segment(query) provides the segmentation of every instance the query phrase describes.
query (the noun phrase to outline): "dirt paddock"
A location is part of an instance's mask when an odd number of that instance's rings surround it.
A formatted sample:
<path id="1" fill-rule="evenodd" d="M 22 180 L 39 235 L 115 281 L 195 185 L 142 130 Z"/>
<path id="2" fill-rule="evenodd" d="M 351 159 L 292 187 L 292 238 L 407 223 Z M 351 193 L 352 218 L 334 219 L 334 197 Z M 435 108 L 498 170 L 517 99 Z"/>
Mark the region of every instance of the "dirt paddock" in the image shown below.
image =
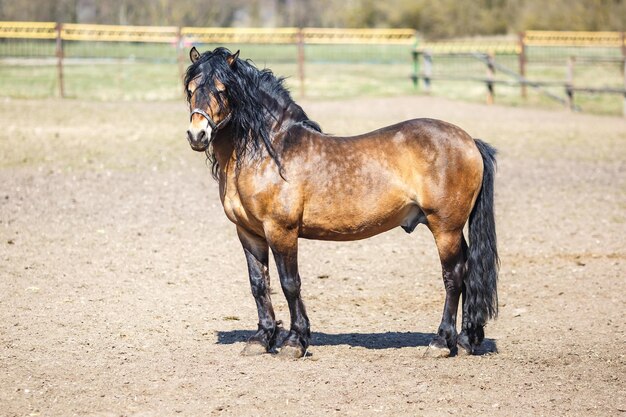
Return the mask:
<path id="1" fill-rule="evenodd" d="M 300 103 L 327 132 L 352 135 L 415 116 L 447 119 L 495 145 L 500 151 L 496 189 L 498 237 L 502 264 L 499 289 L 500 317 L 486 328 L 487 341 L 478 356 L 435 359 L 422 356 L 442 314 L 444 291 L 432 236 L 423 226 L 410 235 L 398 229 L 365 241 L 346 243 L 301 241 L 300 260 L 304 298 L 312 324 L 313 341 L 308 358 L 288 362 L 269 355 L 251 358 L 239 356 L 245 339 L 256 326 L 256 311 L 247 280 L 245 261 L 234 230 L 221 210 L 216 186 L 201 154 L 192 153 L 184 138 L 188 118 L 184 103 L 110 103 L 4 100 L 0 105 L 0 416 L 392 415 L 546 415 L 626 415 L 626 161 L 626 119 L 471 104 L 424 97 Z M 288 311 L 272 268 L 273 298 L 279 318 L 288 322 Z"/>

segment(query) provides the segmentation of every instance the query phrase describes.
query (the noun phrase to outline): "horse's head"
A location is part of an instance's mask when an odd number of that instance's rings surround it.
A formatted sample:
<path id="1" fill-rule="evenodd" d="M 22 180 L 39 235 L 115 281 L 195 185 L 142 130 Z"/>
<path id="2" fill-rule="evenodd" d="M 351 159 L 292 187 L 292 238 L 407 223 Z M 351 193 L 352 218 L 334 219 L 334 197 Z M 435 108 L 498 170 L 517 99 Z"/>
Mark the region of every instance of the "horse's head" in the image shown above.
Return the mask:
<path id="1" fill-rule="evenodd" d="M 219 48 L 212 52 L 205 53 L 201 55 L 194 46 L 189 53 L 192 64 L 188 69 L 185 78 L 185 87 L 190 110 L 190 124 L 186 134 L 192 150 L 203 152 L 207 150 L 215 134 L 221 129 L 226 126 L 231 119 L 232 113 L 229 103 L 227 91 L 228 80 L 232 78 L 232 69 L 236 62 L 239 52 L 232 54 L 226 48 Z"/>

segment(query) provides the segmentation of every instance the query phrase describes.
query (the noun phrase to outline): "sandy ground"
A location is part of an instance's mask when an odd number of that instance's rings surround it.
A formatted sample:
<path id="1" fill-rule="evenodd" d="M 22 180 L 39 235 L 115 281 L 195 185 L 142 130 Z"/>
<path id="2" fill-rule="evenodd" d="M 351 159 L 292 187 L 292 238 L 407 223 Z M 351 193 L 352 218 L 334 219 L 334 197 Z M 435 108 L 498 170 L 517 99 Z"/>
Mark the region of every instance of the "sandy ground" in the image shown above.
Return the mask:
<path id="1" fill-rule="evenodd" d="M 479 356 L 435 359 L 422 356 L 442 314 L 444 292 L 432 236 L 421 226 L 411 236 L 398 229 L 365 241 L 346 243 L 301 241 L 300 260 L 304 297 L 314 331 L 310 357 L 290 362 L 268 355 L 251 358 L 238 355 L 257 320 L 242 253 L 234 229 L 223 214 L 204 156 L 191 152 L 184 138 L 187 120 L 185 103 L 98 103 L 50 100 L 0 101 L 0 416 L 17 416 L 394 415 L 595 416 L 626 415 L 626 302 L 626 119 L 459 103 L 424 97 L 403 98 L 301 103 L 328 132 L 339 134 L 359 133 L 404 119 L 426 116 L 448 120 L 498 147 L 497 217 L 502 266 L 500 280 L 500 317 L 486 328 L 487 339 Z M 272 268 L 277 316 L 288 322 L 288 312 Z"/>

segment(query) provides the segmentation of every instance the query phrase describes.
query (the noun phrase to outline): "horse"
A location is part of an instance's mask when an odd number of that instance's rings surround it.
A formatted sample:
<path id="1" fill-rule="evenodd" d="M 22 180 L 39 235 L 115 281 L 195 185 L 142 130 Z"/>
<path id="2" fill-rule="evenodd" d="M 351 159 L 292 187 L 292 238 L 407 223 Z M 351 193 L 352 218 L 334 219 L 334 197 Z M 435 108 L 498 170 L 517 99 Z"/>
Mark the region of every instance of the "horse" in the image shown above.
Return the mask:
<path id="1" fill-rule="evenodd" d="M 298 238 L 347 242 L 367 238 L 398 227 L 410 234 L 421 223 L 433 233 L 441 264 L 446 295 L 441 322 L 427 349 L 434 357 L 474 354 L 484 338 L 484 325 L 498 313 L 497 286 L 499 263 L 497 249 L 494 208 L 495 149 L 482 140 L 474 139 L 459 127 L 443 121 L 425 118 L 406 121 L 358 136 L 340 137 L 324 134 L 321 129 L 292 98 L 282 79 L 267 69 L 258 69 L 253 63 L 222 47 L 200 54 L 194 46 L 190 52 L 191 63 L 184 76 L 184 86 L 190 111 L 187 139 L 192 150 L 205 153 L 219 186 L 219 194 L 226 217 L 234 224 L 245 255 L 251 289 L 258 312 L 258 329 L 246 342 L 242 355 L 255 355 L 270 352 L 286 358 L 299 358 L 307 354 L 311 337 L 310 324 L 301 295 L 301 279 L 298 269 Z M 290 313 L 290 329 L 283 329 L 275 317 L 270 296 L 269 249 L 272 253 Z M 456 321 L 460 297 L 462 306 L 461 332 L 457 334 Z M 468 227 L 469 246 L 463 232 L 466 223 Z"/>

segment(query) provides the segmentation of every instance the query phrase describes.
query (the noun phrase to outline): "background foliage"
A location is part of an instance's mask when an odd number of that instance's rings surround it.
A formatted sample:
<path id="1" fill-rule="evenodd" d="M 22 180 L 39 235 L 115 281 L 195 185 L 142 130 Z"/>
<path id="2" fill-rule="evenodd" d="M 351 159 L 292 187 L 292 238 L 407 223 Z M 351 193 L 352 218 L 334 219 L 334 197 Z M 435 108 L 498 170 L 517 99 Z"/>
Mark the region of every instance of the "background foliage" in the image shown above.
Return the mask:
<path id="1" fill-rule="evenodd" d="M 624 30 L 626 19 L 626 0 L 392 0 L 129 0 L 111 0 L 107 1 L 87 0 L 0 0 L 0 20 L 51 21 L 110 24 L 196 26 L 254 26 L 384 27 L 403 27 L 414 28 L 430 39 L 463 36 L 505 34 L 530 29 L 569 30 Z"/>

